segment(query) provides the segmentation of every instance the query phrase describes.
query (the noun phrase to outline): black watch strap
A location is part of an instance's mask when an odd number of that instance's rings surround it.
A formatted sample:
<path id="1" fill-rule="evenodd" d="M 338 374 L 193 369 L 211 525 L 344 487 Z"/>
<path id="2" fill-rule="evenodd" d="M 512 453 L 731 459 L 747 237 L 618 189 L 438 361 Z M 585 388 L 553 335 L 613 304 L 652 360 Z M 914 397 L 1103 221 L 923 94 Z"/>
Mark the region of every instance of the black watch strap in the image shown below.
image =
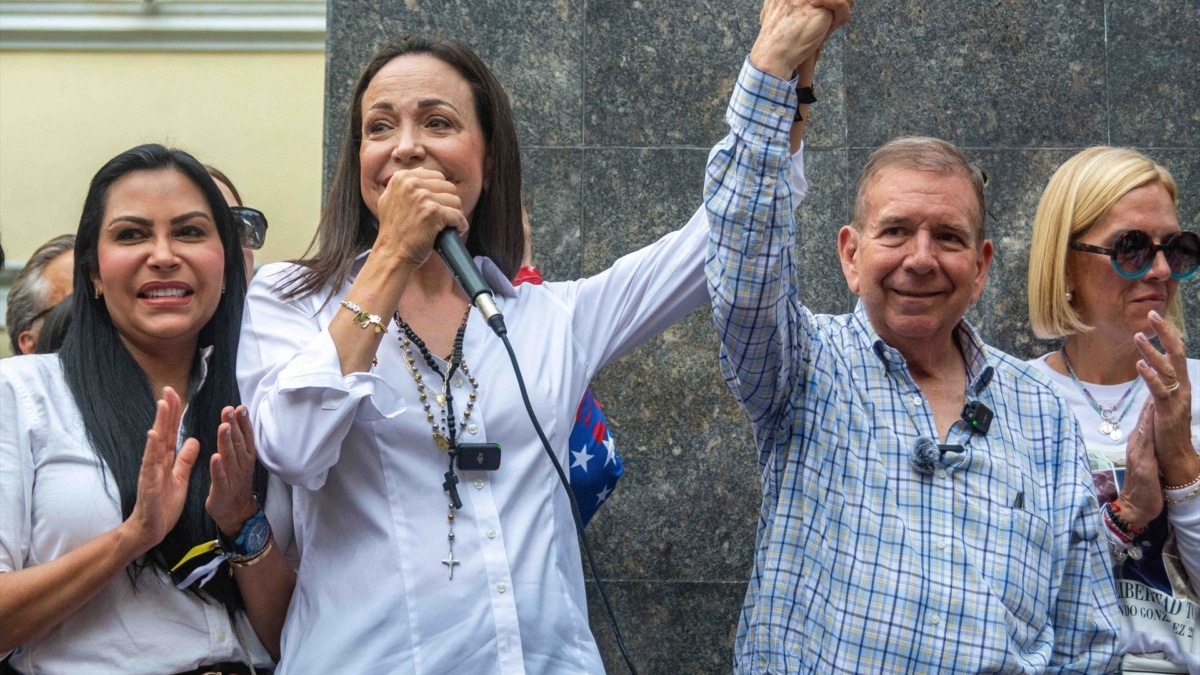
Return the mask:
<path id="1" fill-rule="evenodd" d="M 797 83 L 796 91 L 798 99 L 798 103 L 802 105 L 815 103 L 817 100 L 814 93 L 813 86 L 800 86 Z M 802 121 L 803 119 L 798 106 L 794 120 L 796 122 Z"/>

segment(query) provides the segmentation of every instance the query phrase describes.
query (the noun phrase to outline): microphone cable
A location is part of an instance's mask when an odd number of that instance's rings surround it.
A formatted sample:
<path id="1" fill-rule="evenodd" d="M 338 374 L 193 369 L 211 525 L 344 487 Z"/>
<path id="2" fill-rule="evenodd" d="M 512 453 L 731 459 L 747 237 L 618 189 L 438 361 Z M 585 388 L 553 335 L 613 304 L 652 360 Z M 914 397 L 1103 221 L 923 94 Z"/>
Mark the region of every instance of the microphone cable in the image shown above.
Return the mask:
<path id="1" fill-rule="evenodd" d="M 576 499 L 570 487 L 569 482 L 534 412 L 515 353 L 501 319 L 498 327 L 489 322 L 505 346 L 519 387 L 523 403 L 546 453 L 549 457 L 568 496 L 579 539 L 584 550 L 592 576 L 611 626 L 619 650 L 631 674 L 637 675 L 637 671 L 626 648 L 612 608 L 605 592 L 582 521 Z"/>

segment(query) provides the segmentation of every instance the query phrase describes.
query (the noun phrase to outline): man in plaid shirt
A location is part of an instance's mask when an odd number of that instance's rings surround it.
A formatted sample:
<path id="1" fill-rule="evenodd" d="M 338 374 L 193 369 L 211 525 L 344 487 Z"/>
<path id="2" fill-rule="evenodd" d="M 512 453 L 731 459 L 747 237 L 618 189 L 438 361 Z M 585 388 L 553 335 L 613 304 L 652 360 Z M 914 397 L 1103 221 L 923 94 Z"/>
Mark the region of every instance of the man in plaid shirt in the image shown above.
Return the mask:
<path id="1" fill-rule="evenodd" d="M 1052 387 L 1024 363 L 984 344 L 963 317 L 982 292 L 994 249 L 985 236 L 983 177 L 954 146 L 932 138 L 893 140 L 873 154 L 859 180 L 853 223 L 839 231 L 838 252 L 846 282 L 860 300 L 851 315 L 815 315 L 801 304 L 803 289 L 797 288 L 789 143 L 797 151 L 807 110 L 797 92 L 811 81 L 816 54 L 832 23 L 829 12 L 789 0 L 765 0 L 762 30 L 737 82 L 727 115 L 731 133 L 709 158 L 705 196 L 712 227 L 706 267 L 725 378 L 754 424 L 763 488 L 756 558 L 734 648 L 738 673 L 1102 673 L 1116 670 L 1117 608 L 1091 480 L 1074 416 Z"/>

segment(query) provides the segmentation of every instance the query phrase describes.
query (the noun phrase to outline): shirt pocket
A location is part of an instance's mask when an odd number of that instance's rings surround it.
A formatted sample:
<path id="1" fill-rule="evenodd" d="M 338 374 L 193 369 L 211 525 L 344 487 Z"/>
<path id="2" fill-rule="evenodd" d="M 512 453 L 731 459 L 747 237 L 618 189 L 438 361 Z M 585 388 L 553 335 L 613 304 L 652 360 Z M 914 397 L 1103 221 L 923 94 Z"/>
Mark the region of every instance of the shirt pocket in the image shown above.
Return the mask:
<path id="1" fill-rule="evenodd" d="M 984 554 L 982 567 L 986 582 L 1001 601 L 1018 628 L 1032 630 L 1035 635 L 1046 622 L 1049 608 L 1050 584 L 1053 565 L 1051 528 L 1048 522 L 1039 516 L 1023 509 L 1001 507 L 1001 516 L 993 527 L 987 531 L 988 544 Z"/>

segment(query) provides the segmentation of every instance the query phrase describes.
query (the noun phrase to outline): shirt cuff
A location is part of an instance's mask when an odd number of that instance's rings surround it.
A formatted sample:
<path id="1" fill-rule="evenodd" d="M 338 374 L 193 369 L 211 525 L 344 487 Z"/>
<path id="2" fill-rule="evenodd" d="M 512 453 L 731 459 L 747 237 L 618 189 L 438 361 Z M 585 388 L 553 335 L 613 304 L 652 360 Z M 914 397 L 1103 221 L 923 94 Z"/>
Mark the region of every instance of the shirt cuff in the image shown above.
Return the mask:
<path id="1" fill-rule="evenodd" d="M 727 121 L 731 128 L 749 135 L 787 140 L 790 134 L 798 104 L 795 88 L 796 80 L 784 80 L 757 69 L 747 57 L 736 82 L 727 113 Z"/>
<path id="2" fill-rule="evenodd" d="M 278 393 L 287 394 L 307 389 L 321 391 L 321 410 L 337 410 L 346 405 L 357 405 L 361 400 L 367 407 L 360 407 L 356 416 L 366 420 L 375 420 L 393 417 L 404 411 L 406 407 L 403 395 L 386 380 L 372 372 L 355 372 L 343 376 L 336 347 L 329 332 L 325 330 L 293 359 L 280 373 L 277 380 Z"/>

